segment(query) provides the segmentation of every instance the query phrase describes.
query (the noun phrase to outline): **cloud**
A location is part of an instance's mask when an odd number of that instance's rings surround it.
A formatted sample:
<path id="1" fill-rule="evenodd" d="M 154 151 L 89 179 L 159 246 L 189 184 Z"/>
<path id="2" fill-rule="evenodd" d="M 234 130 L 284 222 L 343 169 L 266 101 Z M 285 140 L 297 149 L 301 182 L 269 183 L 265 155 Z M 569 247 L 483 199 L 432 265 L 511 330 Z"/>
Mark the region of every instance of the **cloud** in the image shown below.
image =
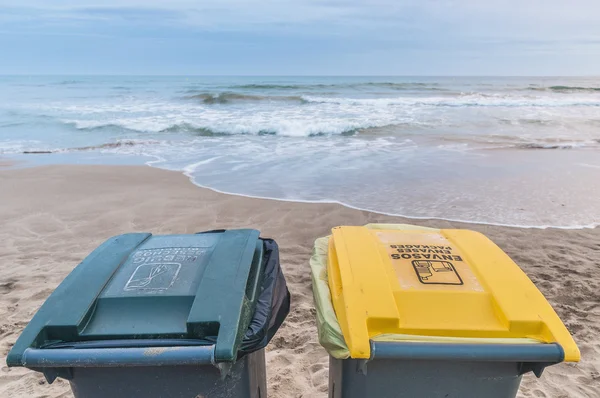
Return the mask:
<path id="1" fill-rule="evenodd" d="M 157 19 L 177 21 L 186 17 L 186 13 L 181 10 L 176 10 L 153 8 L 118 7 L 117 7 L 82 7 L 69 10 L 69 15 L 74 15 L 107 21 L 122 20 L 151 20 L 153 21 Z"/>
<path id="2" fill-rule="evenodd" d="M 49 2 L 37 0 L 23 0 L 18 8 L 0 6 L 0 12 L 4 19 L 26 21 L 55 21 L 63 18 L 66 22 L 84 20 L 114 23 L 125 20 L 137 23 L 158 23 L 165 25 L 220 31 L 264 30 L 290 30 L 311 27 L 306 33 L 319 32 L 350 35 L 359 35 L 360 31 L 404 34 L 409 31 L 424 34 L 432 32 L 463 37 L 553 37 L 592 33 L 597 37 L 600 33 L 596 16 L 600 14 L 600 3 L 596 0 L 583 0 L 567 3 L 561 0 L 506 0 L 502 2 L 485 2 L 470 0 L 437 0 L 433 1 L 399 0 L 253 0 L 231 0 L 209 1 L 175 0 L 170 1 L 146 0 L 106 0 L 102 2 L 63 0 Z"/>
<path id="3" fill-rule="evenodd" d="M 327 55 L 333 59 L 368 66 L 364 57 L 381 57 L 402 66 L 414 64 L 411 70 L 422 70 L 416 64 L 454 58 L 457 64 L 467 58 L 489 59 L 488 63 L 494 67 L 505 58 L 512 63 L 522 63 L 522 70 L 535 70 L 533 56 L 544 55 L 545 64 L 555 58 L 557 64 L 564 64 L 570 55 L 582 56 L 578 62 L 600 61 L 600 26 L 597 22 L 600 6 L 598 0 L 576 0 L 568 3 L 561 0 L 506 0 L 502 2 L 484 2 L 477 0 L 224 0 L 217 1 L 189 0 L 98 0 L 94 1 L 58 0 L 20 0 L 18 8 L 0 0 L 0 26 L 6 45 L 0 40 L 3 48 L 15 41 L 34 47 L 57 37 L 73 37 L 72 41 L 52 42 L 54 46 L 79 48 L 81 37 L 112 39 L 111 43 L 95 41 L 88 44 L 107 57 L 113 50 L 126 53 L 132 48 L 150 48 L 160 41 L 169 44 L 167 52 L 174 58 L 192 56 L 175 51 L 195 51 L 205 54 L 209 51 L 212 59 L 201 58 L 204 63 L 231 62 L 229 51 L 244 53 L 250 48 L 257 54 L 273 57 L 286 55 L 295 62 L 304 55 L 308 66 L 314 64 L 313 54 Z M 39 37 L 39 42 L 27 41 L 26 37 Z"/>

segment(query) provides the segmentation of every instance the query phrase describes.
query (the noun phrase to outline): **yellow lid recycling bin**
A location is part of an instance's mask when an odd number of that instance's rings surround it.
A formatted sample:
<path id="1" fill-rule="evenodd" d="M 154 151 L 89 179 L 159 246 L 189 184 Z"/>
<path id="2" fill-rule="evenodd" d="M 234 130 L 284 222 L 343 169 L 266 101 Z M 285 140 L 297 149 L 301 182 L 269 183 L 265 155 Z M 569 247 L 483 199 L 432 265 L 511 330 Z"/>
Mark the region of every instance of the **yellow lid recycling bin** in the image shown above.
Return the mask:
<path id="1" fill-rule="evenodd" d="M 348 359 L 332 358 L 330 372 L 330 397 L 499 397 L 515 397 L 523 374 L 533 370 L 539 377 L 544 367 L 564 361 L 577 362 L 581 354 L 570 334 L 550 305 L 521 269 L 498 247 L 481 233 L 465 230 L 440 230 L 379 225 L 368 227 L 335 227 L 327 243 L 327 272 L 331 301 L 348 353 Z"/>

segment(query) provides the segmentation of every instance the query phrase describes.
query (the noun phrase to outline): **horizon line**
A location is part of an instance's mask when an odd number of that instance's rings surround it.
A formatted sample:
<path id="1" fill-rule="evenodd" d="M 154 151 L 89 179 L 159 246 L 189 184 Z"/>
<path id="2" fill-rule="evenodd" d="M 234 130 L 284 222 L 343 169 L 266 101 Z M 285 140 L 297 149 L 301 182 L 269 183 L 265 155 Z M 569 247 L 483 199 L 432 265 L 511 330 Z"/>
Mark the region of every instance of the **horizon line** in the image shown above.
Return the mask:
<path id="1" fill-rule="evenodd" d="M 359 74 L 341 74 L 337 75 L 333 74 L 308 74 L 304 75 L 290 74 L 242 74 L 238 75 L 234 74 L 142 74 L 112 73 L 84 73 L 60 74 L 23 73 L 0 73 L 0 77 L 53 77 L 70 76 L 93 77 L 121 77 L 125 76 L 130 77 L 286 77 L 290 78 L 327 77 L 391 77 L 396 78 L 400 77 L 421 78 L 466 78 L 470 77 L 485 78 L 505 77 L 520 78 L 538 77 L 551 78 L 600 78 L 600 75 L 587 75 L 583 74 L 579 75 L 515 75 L 492 75 L 484 74 L 480 75 L 476 74 L 466 75 L 414 75 L 410 74 L 402 75 L 375 74 L 371 75 Z"/>

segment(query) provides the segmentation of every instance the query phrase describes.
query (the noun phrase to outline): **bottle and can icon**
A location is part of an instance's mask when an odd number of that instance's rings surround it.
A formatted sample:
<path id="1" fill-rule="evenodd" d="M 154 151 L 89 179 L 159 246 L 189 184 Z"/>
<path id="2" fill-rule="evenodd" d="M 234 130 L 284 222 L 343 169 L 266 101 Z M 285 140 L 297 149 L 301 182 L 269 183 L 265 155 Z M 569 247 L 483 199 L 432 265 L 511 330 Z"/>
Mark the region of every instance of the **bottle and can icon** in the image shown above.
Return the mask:
<path id="1" fill-rule="evenodd" d="M 414 269 L 421 283 L 426 284 L 460 285 L 464 284 L 453 264 L 448 261 L 426 260 L 413 260 L 412 263 Z"/>

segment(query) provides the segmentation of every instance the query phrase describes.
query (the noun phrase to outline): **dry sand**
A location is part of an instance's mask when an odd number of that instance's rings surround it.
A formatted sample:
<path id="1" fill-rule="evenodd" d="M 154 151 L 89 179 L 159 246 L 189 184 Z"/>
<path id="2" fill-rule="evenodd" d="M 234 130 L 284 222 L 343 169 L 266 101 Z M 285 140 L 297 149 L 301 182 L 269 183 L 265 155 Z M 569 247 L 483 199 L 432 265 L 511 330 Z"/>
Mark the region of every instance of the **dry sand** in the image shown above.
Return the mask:
<path id="1" fill-rule="evenodd" d="M 354 210 L 332 204 L 309 204 L 253 199 L 221 194 L 194 186 L 182 174 L 143 167 L 83 166 L 53 166 L 16 170 L 0 170 L 0 355 L 0 397 L 71 397 L 68 383 L 60 380 L 49 386 L 40 374 L 21 368 L 8 368 L 5 364 L 6 354 L 23 328 L 45 299 L 62 280 L 87 254 L 108 237 L 130 231 L 147 231 L 159 234 L 187 233 L 216 228 L 252 227 L 262 230 L 262 236 L 275 238 L 281 246 L 282 263 L 293 298 L 293 309 L 283 327 L 275 337 L 267 352 L 269 397 L 325 397 L 327 389 L 327 355 L 317 342 L 308 261 L 314 239 L 328 234 L 331 227 L 342 224 L 361 225 L 370 222 L 406 222 L 428 226 L 468 228 L 483 232 L 501 246 L 525 271 L 553 305 L 578 342 L 583 358 L 581 364 L 563 364 L 548 368 L 540 380 L 530 374 L 524 377 L 520 394 L 525 397 L 600 397 L 600 229 L 572 230 L 545 230 L 462 224 L 439 221 L 413 221 Z"/>

